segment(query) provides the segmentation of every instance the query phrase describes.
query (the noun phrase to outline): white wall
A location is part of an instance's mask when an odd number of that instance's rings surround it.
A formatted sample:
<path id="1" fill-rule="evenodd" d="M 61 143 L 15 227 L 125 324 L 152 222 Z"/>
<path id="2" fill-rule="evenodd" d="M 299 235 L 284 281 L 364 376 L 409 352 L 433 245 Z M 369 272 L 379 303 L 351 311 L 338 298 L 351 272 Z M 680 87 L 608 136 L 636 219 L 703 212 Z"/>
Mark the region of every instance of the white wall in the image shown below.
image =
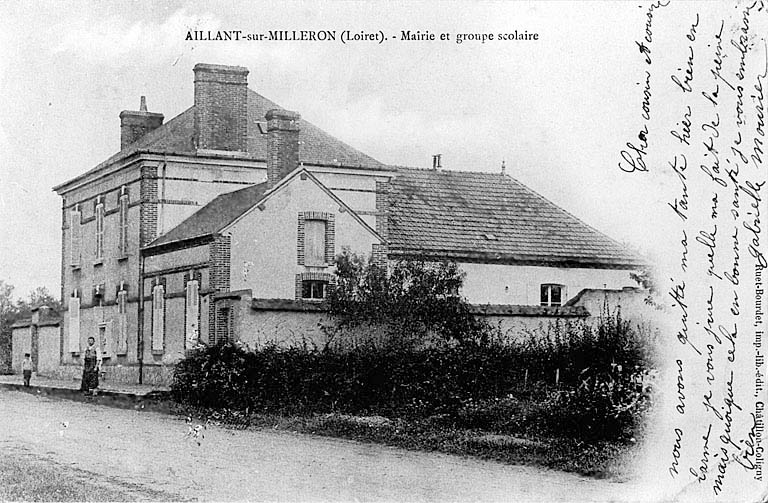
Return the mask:
<path id="1" fill-rule="evenodd" d="M 585 288 L 603 289 L 620 289 L 626 286 L 638 286 L 630 277 L 630 270 L 581 268 L 570 268 L 464 263 L 459 263 L 460 268 L 467 273 L 462 293 L 472 304 L 487 304 L 540 305 L 540 285 L 546 283 L 562 284 L 567 288 L 562 302 L 564 303 Z"/>
<path id="2" fill-rule="evenodd" d="M 228 231 L 231 236 L 231 265 L 230 290 L 250 289 L 254 298 L 295 299 L 295 277 L 297 273 L 312 271 L 332 272 L 332 268 L 308 267 L 297 265 L 298 213 L 304 211 L 317 211 L 335 214 L 335 242 L 336 254 L 340 253 L 343 247 L 349 247 L 353 252 L 370 255 L 373 244 L 378 242 L 377 238 L 347 212 L 339 212 L 340 205 L 310 179 L 302 180 L 297 176 L 266 201 L 264 210 L 254 209 Z"/>

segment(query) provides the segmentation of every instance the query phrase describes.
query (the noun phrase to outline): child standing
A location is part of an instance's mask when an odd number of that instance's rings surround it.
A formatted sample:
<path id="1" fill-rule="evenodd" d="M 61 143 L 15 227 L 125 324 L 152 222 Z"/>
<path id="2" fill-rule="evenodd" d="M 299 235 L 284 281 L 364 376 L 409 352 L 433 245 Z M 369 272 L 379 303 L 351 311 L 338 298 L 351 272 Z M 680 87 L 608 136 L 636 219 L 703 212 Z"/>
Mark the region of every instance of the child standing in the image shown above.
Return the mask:
<path id="1" fill-rule="evenodd" d="M 31 353 L 25 353 L 25 357 L 22 363 L 22 367 L 24 382 L 24 386 L 29 387 L 33 368 L 33 363 L 31 359 Z"/>

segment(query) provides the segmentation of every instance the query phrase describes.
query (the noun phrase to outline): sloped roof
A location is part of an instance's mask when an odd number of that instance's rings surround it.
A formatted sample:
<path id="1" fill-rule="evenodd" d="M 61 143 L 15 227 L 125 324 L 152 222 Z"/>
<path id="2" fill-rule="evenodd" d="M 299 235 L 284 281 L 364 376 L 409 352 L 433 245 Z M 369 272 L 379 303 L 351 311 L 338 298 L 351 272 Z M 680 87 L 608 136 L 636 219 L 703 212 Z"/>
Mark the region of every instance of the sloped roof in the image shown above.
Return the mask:
<path id="1" fill-rule="evenodd" d="M 219 195 L 171 230 L 150 243 L 149 247 L 155 247 L 179 241 L 185 241 L 214 234 L 218 232 L 259 201 L 267 190 L 267 183 L 265 182 L 231 192 Z"/>
<path id="2" fill-rule="evenodd" d="M 298 168 L 284 178 L 276 185 L 271 190 L 266 182 L 220 195 L 194 213 L 181 223 L 146 246 L 146 249 L 152 249 L 163 248 L 170 244 L 213 235 L 222 231 L 253 207 L 266 200 L 272 194 L 299 175 L 305 176 L 318 185 L 321 189 L 364 227 L 381 240 L 378 233 L 372 228 L 343 201 L 329 189 L 322 184 L 315 176 L 304 168 Z"/>
<path id="3" fill-rule="evenodd" d="M 642 261 L 619 243 L 599 232 L 519 182 L 503 174 L 408 168 L 399 167 L 390 189 L 389 238 L 391 252 L 445 258 L 477 259 L 483 261 L 546 263 L 567 266 L 585 265 L 593 266 L 628 267 L 640 265 Z"/>
<path id="4" fill-rule="evenodd" d="M 195 106 L 188 109 L 117 153 L 84 174 L 57 186 L 53 190 L 58 190 L 72 182 L 96 172 L 135 153 L 196 155 L 194 140 L 194 128 Z M 307 121 L 299 119 L 299 161 L 306 164 L 353 167 L 367 169 L 384 169 L 385 165 L 330 135 Z M 265 113 L 270 109 L 284 109 L 268 99 L 249 89 L 247 95 L 248 112 L 247 159 L 266 161 L 267 138 Z"/>

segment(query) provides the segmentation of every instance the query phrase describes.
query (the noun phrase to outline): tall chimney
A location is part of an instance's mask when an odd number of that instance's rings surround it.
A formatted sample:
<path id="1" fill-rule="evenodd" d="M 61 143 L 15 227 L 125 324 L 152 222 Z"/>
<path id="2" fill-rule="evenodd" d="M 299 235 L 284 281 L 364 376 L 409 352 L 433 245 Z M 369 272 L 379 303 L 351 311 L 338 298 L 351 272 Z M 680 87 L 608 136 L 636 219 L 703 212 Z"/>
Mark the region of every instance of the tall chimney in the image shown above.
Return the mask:
<path id="1" fill-rule="evenodd" d="M 300 115 L 295 112 L 279 109 L 271 109 L 265 115 L 267 122 L 267 177 L 268 187 L 272 187 L 286 175 L 295 169 L 299 163 L 299 123 Z"/>
<path id="2" fill-rule="evenodd" d="M 194 133 L 196 148 L 202 150 L 247 151 L 247 81 L 248 69 L 243 67 L 206 64 L 201 63 L 194 66 L 194 96 L 195 114 Z"/>
<path id="3" fill-rule="evenodd" d="M 146 97 L 141 95 L 140 107 L 139 111 L 122 111 L 119 116 L 121 121 L 121 150 L 134 143 L 148 133 L 162 125 L 164 120 L 164 115 L 160 113 L 147 112 Z"/>

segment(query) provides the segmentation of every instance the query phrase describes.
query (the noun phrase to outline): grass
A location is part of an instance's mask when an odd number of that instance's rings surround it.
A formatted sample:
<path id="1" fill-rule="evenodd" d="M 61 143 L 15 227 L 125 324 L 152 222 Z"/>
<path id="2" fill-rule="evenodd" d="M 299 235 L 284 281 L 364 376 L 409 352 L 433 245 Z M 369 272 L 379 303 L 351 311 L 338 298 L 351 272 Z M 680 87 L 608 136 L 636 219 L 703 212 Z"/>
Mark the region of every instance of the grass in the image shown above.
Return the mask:
<path id="1" fill-rule="evenodd" d="M 230 411 L 217 412 L 180 406 L 174 411 L 178 414 L 202 418 L 200 422 L 208 422 L 235 429 L 255 428 L 279 430 L 389 445 L 405 449 L 429 452 L 437 452 L 477 458 L 511 464 L 536 466 L 576 473 L 596 478 L 625 479 L 627 470 L 625 464 L 637 445 L 606 441 L 591 443 L 580 442 L 570 438 L 517 437 L 476 429 L 465 429 L 443 424 L 440 420 L 418 420 L 390 419 L 379 416 L 353 416 L 335 413 L 306 415 L 289 415 L 254 413 L 248 414 Z"/>
<path id="2" fill-rule="evenodd" d="M 179 500 L 178 496 L 165 493 L 109 477 L 103 476 L 37 456 L 27 452 L 5 450 L 0 458 L 0 501 L 86 501 L 90 502 L 107 501 L 160 501 Z"/>

